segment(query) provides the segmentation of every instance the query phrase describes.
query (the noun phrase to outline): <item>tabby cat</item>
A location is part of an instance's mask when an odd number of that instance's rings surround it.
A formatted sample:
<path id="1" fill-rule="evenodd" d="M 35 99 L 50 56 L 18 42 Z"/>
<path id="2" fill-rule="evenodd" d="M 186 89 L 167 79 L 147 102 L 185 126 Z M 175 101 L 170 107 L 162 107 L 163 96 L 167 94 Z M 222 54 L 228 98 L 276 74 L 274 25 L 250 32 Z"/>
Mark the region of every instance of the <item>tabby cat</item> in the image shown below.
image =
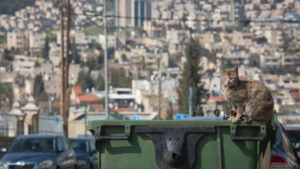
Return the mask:
<path id="1" fill-rule="evenodd" d="M 253 120 L 258 121 L 264 121 L 269 122 L 272 118 L 273 113 L 274 103 L 271 93 L 266 86 L 261 83 L 257 81 L 240 81 L 238 74 L 238 67 L 223 70 L 222 75 L 222 84 L 223 82 L 222 91 L 223 95 L 227 101 L 231 102 L 233 109 L 231 114 L 234 114 L 231 118 L 232 122 L 236 123 L 241 118 L 243 113 L 246 113 L 247 116 L 243 117 L 244 121 L 249 122 Z"/>

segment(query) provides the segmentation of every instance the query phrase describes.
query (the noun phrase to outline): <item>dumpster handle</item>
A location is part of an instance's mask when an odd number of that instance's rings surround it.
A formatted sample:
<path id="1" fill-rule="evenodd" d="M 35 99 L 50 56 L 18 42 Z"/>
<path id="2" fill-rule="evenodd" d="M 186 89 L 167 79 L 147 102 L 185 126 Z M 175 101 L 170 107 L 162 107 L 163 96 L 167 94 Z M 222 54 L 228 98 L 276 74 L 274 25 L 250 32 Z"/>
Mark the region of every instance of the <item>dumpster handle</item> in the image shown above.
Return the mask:
<path id="1" fill-rule="evenodd" d="M 97 129 L 98 129 L 96 133 L 98 134 L 95 135 L 95 139 L 96 141 L 107 140 L 128 140 L 130 136 L 131 128 L 131 126 L 129 125 L 125 125 L 124 127 L 125 131 L 124 136 L 101 136 L 101 130 L 102 126 L 98 126 Z"/>
<path id="2" fill-rule="evenodd" d="M 96 141 L 103 140 L 127 140 L 129 137 L 129 135 L 124 135 L 126 136 L 96 136 Z"/>
<path id="3" fill-rule="evenodd" d="M 264 134 L 261 135 L 256 137 L 245 137 L 239 136 L 231 135 L 231 139 L 234 140 L 249 141 L 260 141 L 264 140 L 264 139 L 266 135 Z"/>
<path id="4" fill-rule="evenodd" d="M 263 141 L 266 136 L 266 130 L 265 126 L 260 126 L 260 130 L 258 135 L 256 136 L 236 136 L 236 127 L 238 126 L 231 126 L 231 139 L 233 140 L 248 141 Z"/>

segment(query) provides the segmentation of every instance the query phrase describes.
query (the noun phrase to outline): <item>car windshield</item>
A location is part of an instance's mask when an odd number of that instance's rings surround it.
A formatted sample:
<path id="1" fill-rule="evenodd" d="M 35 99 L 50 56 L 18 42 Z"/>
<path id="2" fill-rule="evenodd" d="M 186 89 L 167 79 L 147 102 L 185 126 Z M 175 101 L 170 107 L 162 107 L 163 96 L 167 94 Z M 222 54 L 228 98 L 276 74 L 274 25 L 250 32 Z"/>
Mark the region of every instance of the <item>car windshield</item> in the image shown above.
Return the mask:
<path id="1" fill-rule="evenodd" d="M 288 132 L 288 133 L 290 140 L 291 141 L 294 148 L 294 149 L 299 150 L 300 150 L 300 133 L 294 132 Z"/>
<path id="2" fill-rule="evenodd" d="M 70 142 L 72 149 L 74 149 L 75 152 L 88 152 L 89 150 L 88 145 L 88 141 L 82 140 L 70 140 Z"/>
<path id="3" fill-rule="evenodd" d="M 55 142 L 55 138 L 19 138 L 21 139 L 16 139 L 12 144 L 8 152 L 12 153 L 19 152 L 55 152 L 56 150 Z"/>

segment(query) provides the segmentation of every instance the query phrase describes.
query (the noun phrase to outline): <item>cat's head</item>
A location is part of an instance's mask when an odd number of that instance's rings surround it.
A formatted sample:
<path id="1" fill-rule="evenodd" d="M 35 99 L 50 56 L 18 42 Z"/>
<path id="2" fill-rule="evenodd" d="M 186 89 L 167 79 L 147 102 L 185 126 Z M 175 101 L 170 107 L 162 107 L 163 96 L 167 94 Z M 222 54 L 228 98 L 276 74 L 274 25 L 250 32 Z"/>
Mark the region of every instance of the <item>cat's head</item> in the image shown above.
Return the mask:
<path id="1" fill-rule="evenodd" d="M 238 71 L 238 67 L 234 67 L 236 68 L 228 69 L 224 69 L 222 72 L 222 80 L 223 86 L 228 87 L 234 87 L 239 81 Z"/>

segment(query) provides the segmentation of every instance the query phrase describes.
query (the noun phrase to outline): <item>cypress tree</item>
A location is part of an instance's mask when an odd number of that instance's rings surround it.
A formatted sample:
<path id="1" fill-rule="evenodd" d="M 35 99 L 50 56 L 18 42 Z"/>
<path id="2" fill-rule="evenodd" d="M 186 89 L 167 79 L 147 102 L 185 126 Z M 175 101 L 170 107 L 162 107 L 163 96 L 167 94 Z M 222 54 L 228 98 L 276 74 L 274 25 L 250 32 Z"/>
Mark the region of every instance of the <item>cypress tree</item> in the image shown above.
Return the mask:
<path id="1" fill-rule="evenodd" d="M 37 75 L 34 79 L 33 90 L 33 96 L 36 101 L 36 102 L 43 101 L 47 100 L 48 98 L 48 96 L 45 90 L 44 85 L 43 78 L 41 74 Z"/>
<path id="2" fill-rule="evenodd" d="M 45 40 L 45 42 L 44 46 L 42 50 L 42 56 L 45 60 L 49 60 L 49 50 L 50 52 L 49 42 L 48 35 Z"/>
<path id="3" fill-rule="evenodd" d="M 199 43 L 195 40 L 196 39 L 191 38 L 185 49 L 185 54 L 187 59 L 185 63 L 184 64 L 184 68 L 182 73 L 182 77 L 179 80 L 179 85 L 177 89 L 178 101 L 179 108 L 181 113 L 186 113 L 188 112 L 189 88 L 192 87 L 193 91 L 192 105 L 193 105 L 192 109 L 193 115 L 196 115 L 196 112 L 200 110 L 198 109 L 200 105 L 205 103 L 208 96 L 207 90 L 205 89 L 204 88 L 204 83 L 201 81 L 203 77 L 202 71 L 203 69 L 200 65 L 200 61 L 203 54 L 203 50 Z"/>

